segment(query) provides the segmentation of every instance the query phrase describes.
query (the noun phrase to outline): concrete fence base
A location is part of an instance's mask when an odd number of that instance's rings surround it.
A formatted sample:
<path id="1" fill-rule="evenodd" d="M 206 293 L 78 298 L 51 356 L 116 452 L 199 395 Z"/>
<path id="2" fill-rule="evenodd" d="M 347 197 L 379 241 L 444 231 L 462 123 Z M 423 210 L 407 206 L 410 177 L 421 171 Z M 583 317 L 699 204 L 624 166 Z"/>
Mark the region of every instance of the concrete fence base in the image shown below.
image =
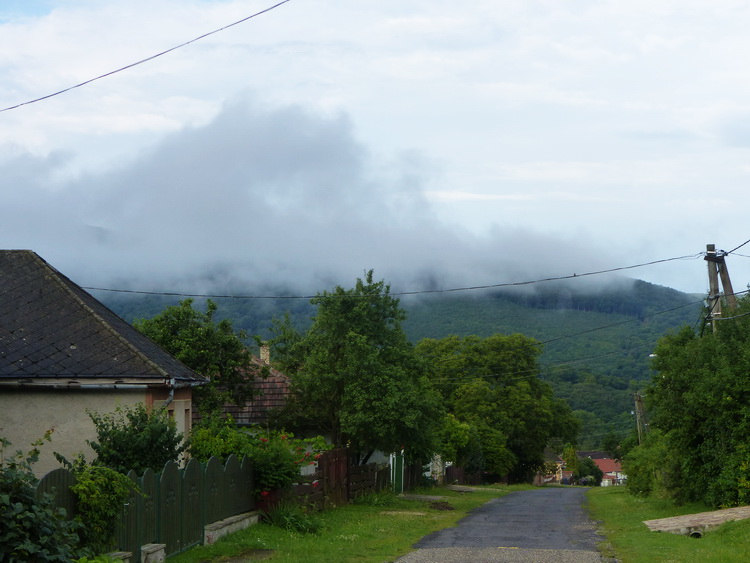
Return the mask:
<path id="1" fill-rule="evenodd" d="M 204 545 L 210 545 L 216 542 L 220 538 L 228 534 L 236 532 L 247 528 L 252 525 L 258 523 L 260 515 L 260 511 L 255 510 L 237 515 L 206 525 L 204 529 Z"/>

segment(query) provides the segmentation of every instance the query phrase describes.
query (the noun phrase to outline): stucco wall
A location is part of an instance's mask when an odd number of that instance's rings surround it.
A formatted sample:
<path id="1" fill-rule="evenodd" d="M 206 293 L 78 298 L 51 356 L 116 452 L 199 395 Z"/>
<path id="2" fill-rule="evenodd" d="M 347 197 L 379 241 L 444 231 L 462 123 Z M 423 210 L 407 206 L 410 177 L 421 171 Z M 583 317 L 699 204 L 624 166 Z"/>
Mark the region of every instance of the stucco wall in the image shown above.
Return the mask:
<path id="1" fill-rule="evenodd" d="M 85 440 L 95 440 L 96 436 L 94 426 L 86 411 L 88 409 L 102 414 L 113 411 L 118 406 L 125 406 L 147 401 L 146 390 L 119 390 L 115 391 L 93 390 L 60 390 L 56 391 L 36 390 L 12 390 L 0 388 L 0 435 L 13 442 L 10 449 L 28 451 L 31 443 L 42 437 L 47 429 L 53 428 L 52 441 L 44 444 L 41 449 L 40 459 L 34 469 L 38 477 L 60 466 L 52 452 L 59 452 L 70 460 L 79 452 L 83 452 L 89 461 L 93 460 L 94 454 Z"/>

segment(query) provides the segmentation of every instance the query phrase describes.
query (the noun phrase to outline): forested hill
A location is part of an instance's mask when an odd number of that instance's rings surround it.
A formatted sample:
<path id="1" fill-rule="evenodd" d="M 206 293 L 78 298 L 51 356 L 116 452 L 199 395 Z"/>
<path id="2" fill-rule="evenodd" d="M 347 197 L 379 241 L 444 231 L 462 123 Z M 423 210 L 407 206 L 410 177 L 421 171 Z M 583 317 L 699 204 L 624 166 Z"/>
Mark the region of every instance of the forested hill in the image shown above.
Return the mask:
<path id="1" fill-rule="evenodd" d="M 668 331 L 687 325 L 693 325 L 699 320 L 703 305 L 703 296 L 685 294 L 672 289 L 637 280 L 599 290 L 577 291 L 564 284 L 541 286 L 533 291 L 505 290 L 478 295 L 442 296 L 404 300 L 403 304 L 408 313 L 405 329 L 414 341 L 427 337 L 438 338 L 451 334 L 488 336 L 494 333 L 521 333 L 535 338 L 544 343 L 542 361 L 546 366 L 558 368 L 561 363 L 574 362 L 578 368 L 586 366 L 600 373 L 626 379 L 645 379 L 649 376 L 647 358 L 657 340 Z"/>
<path id="2" fill-rule="evenodd" d="M 441 338 L 452 334 L 462 336 L 474 334 L 485 337 L 497 333 L 510 334 L 519 333 L 538 339 L 543 345 L 541 360 L 544 378 L 551 383 L 557 395 L 566 398 L 584 424 L 584 434 L 580 446 L 594 449 L 608 431 L 625 434 L 631 427 L 632 393 L 643 387 L 650 376 L 649 357 L 657 340 L 669 331 L 700 322 L 704 296 L 691 295 L 638 280 L 624 280 L 601 289 L 590 285 L 583 289 L 577 284 L 538 284 L 531 290 L 513 290 L 431 294 L 403 297 L 400 302 L 408 314 L 404 327 L 413 343 L 425 338 Z M 217 316 L 232 319 L 235 327 L 266 339 L 273 318 L 280 318 L 288 311 L 299 328 L 305 328 L 316 311 L 306 300 L 298 299 L 215 299 L 219 307 Z M 128 321 L 152 317 L 168 305 L 177 304 L 178 298 L 101 293 L 96 296 Z"/>
<path id="3" fill-rule="evenodd" d="M 425 338 L 441 338 L 452 334 L 461 336 L 522 333 L 543 342 L 542 363 L 550 369 L 559 371 L 564 363 L 574 363 L 577 369 L 589 369 L 598 374 L 614 376 L 624 380 L 648 378 L 648 356 L 657 340 L 668 331 L 695 324 L 699 320 L 703 304 L 702 296 L 685 294 L 672 289 L 637 280 L 625 280 L 603 289 L 576 289 L 574 284 L 538 284 L 533 291 L 512 289 L 499 291 L 484 290 L 475 292 L 430 294 L 401 297 L 401 304 L 408 314 L 404 327 L 412 342 Z M 288 311 L 299 328 L 305 328 L 316 311 L 305 299 L 217 299 L 218 318 L 230 318 L 236 328 L 266 339 L 273 318 L 280 318 Z M 95 295 L 129 322 L 139 318 L 151 318 L 167 306 L 176 304 L 179 298 L 148 295 L 109 293 Z M 196 300 L 196 306 L 203 307 L 201 300 Z"/>

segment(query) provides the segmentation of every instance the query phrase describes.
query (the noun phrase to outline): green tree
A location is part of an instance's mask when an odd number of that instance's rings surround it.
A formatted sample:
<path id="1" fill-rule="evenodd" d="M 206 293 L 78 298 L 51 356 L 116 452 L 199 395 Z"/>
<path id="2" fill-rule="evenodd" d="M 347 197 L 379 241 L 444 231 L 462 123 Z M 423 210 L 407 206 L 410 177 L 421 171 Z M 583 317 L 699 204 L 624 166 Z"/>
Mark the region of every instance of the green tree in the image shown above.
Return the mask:
<path id="1" fill-rule="evenodd" d="M 598 486 L 601 484 L 603 477 L 603 472 L 590 457 L 583 457 L 578 460 L 578 467 L 574 477 L 580 485 L 594 485 Z"/>
<path id="2" fill-rule="evenodd" d="M 177 460 L 185 448 L 182 434 L 177 431 L 175 422 L 164 409 L 148 410 L 142 402 L 130 407 L 118 407 L 114 412 L 102 414 L 92 411 L 88 413 L 96 428 L 97 440 L 87 442 L 97 455 L 94 463 L 108 467 L 124 474 L 132 470 L 139 474 L 149 467 L 156 472 L 161 471 L 165 463 L 172 460 Z"/>
<path id="3" fill-rule="evenodd" d="M 747 405 L 750 394 L 750 299 L 745 297 L 739 301 L 737 310 L 725 315 L 726 320 L 717 323 L 717 330 L 698 334 L 687 327 L 660 340 L 656 348 L 653 363 L 655 374 L 645 396 L 651 413 L 650 427 L 661 430 L 668 458 L 676 460 L 664 486 L 677 501 L 702 501 L 714 506 L 730 506 L 743 503 L 750 495 L 748 487 L 750 459 L 750 410 Z M 635 449 L 625 459 L 639 454 Z"/>
<path id="4" fill-rule="evenodd" d="M 382 281 L 374 281 L 371 269 L 363 280 L 358 278 L 354 288 L 348 289 L 338 286 L 315 297 L 310 302 L 318 307 L 311 327 L 299 338 L 294 338 L 293 331 L 277 334 L 272 343 L 275 349 L 286 347 L 286 370 L 298 366 L 298 370 L 287 372 L 292 378 L 292 397 L 288 410 L 295 424 L 328 435 L 336 445 L 349 447 L 360 454 L 361 461 L 365 462 L 374 450 L 390 452 L 406 447 L 407 454 L 419 458 L 425 458 L 435 451 L 438 432 L 443 416 L 439 394 L 432 387 L 425 374 L 424 363 L 418 359 L 401 326 L 405 314 L 397 299 L 390 294 L 390 287 Z"/>
<path id="5" fill-rule="evenodd" d="M 194 309 L 192 299 L 185 299 L 176 306 L 170 306 L 151 319 L 141 319 L 134 321 L 133 326 L 193 370 L 210 379 L 209 384 L 194 389 L 193 394 L 199 408 L 203 413 L 216 411 L 226 400 L 239 405 L 252 398 L 252 379 L 261 372 L 252 362 L 252 358 L 246 347 L 247 334 L 243 331 L 235 331 L 230 320 L 226 319 L 216 322 L 214 318 L 218 307 L 211 299 L 207 301 L 205 313 Z"/>
<path id="6" fill-rule="evenodd" d="M 575 441 L 580 425 L 565 402 L 554 397 L 550 386 L 539 378 L 538 357 L 542 349 L 536 340 L 519 334 L 509 335 L 496 334 L 486 338 L 450 336 L 442 339 L 424 339 L 417 344 L 416 351 L 429 364 L 433 382 L 443 395 L 449 409 L 459 420 L 473 425 L 488 441 L 481 444 L 481 453 L 485 460 L 485 470 L 519 481 L 530 479 L 543 462 L 544 448 L 550 440 L 556 437 L 564 441 Z"/>

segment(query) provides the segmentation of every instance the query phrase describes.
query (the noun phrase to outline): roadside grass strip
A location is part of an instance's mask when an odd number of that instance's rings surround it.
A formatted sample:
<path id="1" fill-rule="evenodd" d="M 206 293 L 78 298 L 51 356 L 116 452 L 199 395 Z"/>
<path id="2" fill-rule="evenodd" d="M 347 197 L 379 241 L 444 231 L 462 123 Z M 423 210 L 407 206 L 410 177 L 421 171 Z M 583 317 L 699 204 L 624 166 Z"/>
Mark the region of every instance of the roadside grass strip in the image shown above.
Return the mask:
<path id="1" fill-rule="evenodd" d="M 315 514 L 320 521 L 321 531 L 316 534 L 300 534 L 262 523 L 223 538 L 211 546 L 200 546 L 169 559 L 170 563 L 195 563 L 263 560 L 281 562 L 365 562 L 380 563 L 393 560 L 413 550 L 412 545 L 429 533 L 453 526 L 471 510 L 490 500 L 517 490 L 532 488 L 527 486 L 495 486 L 486 488 L 478 487 L 470 493 L 453 491 L 443 487 L 414 492 L 429 495 L 440 494 L 454 509 L 430 508 L 431 501 L 405 499 L 394 496 L 384 507 L 381 502 L 376 505 L 351 504 Z"/>
<path id="2" fill-rule="evenodd" d="M 750 561 L 750 520 L 730 521 L 705 532 L 698 538 L 650 530 L 645 522 L 654 520 L 708 512 L 710 508 L 702 504 L 696 503 L 676 507 L 670 500 L 634 497 L 628 493 L 625 487 L 592 488 L 588 493 L 589 509 L 593 520 L 602 522 L 601 531 L 607 538 L 600 547 L 604 556 L 622 563 L 639 563 L 666 562 L 673 563 L 714 562 L 729 563 Z"/>

